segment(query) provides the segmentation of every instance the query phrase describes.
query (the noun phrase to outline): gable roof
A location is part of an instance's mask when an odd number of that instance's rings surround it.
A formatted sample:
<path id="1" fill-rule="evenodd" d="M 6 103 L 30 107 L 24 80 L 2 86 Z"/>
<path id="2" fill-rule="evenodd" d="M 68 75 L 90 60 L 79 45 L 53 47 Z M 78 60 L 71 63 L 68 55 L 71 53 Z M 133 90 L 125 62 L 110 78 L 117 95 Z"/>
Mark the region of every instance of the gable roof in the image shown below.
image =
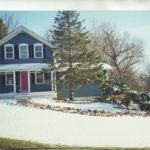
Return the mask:
<path id="1" fill-rule="evenodd" d="M 49 42 L 40 36 L 28 29 L 23 26 L 18 27 L 16 30 L 15 30 L 2 39 L 0 41 L 0 46 L 11 39 L 17 35 L 21 33 L 26 33 L 31 36 L 40 41 L 49 47 L 53 48 L 55 47 L 51 44 L 49 43 L 51 42 Z"/>

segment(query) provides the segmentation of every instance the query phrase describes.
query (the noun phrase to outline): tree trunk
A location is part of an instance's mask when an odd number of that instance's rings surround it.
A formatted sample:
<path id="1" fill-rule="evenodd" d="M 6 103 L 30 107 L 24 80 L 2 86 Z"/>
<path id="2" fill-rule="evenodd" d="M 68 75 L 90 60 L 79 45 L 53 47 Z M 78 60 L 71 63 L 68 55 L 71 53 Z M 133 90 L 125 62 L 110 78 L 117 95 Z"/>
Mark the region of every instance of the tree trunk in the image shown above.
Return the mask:
<path id="1" fill-rule="evenodd" d="M 72 84 L 72 79 L 70 79 L 69 88 L 69 97 L 70 101 L 73 101 L 73 94 L 72 87 L 73 89 Z"/>

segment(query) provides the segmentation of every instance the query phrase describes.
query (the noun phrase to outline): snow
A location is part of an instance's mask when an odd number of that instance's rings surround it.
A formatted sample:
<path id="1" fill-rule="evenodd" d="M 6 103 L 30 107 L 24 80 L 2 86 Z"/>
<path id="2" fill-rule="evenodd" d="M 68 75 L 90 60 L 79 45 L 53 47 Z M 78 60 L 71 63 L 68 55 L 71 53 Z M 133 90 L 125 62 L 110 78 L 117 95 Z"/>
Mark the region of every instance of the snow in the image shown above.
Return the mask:
<path id="1" fill-rule="evenodd" d="M 36 69 L 36 71 L 44 69 L 48 69 L 50 66 L 50 64 L 46 63 L 26 63 L 22 64 L 6 64 L 0 65 L 0 72 L 5 72 L 3 71 L 7 72 L 10 71 L 8 72 L 15 71 L 20 71 L 24 70 L 35 71 Z"/>
<path id="2" fill-rule="evenodd" d="M 39 71 L 43 69 L 49 69 L 49 68 L 51 65 L 47 63 L 26 63 L 22 64 L 4 64 L 0 65 L 0 72 L 4 72 L 19 71 L 27 70 L 32 71 Z M 103 63 L 102 64 L 103 70 L 111 70 L 112 68 L 109 64 Z M 58 71 L 65 71 L 69 68 L 67 67 L 63 67 L 65 68 L 60 68 L 62 69 Z M 76 66 L 80 64 L 81 63 L 74 63 L 73 66 Z M 55 65 L 58 67 L 58 64 Z"/>
<path id="3" fill-rule="evenodd" d="M 66 66 L 62 67 L 59 68 L 60 65 L 59 63 L 55 64 L 55 66 L 60 69 L 57 70 L 57 71 L 62 72 L 68 70 L 69 66 L 69 64 L 65 64 L 65 65 Z M 112 67 L 108 64 L 104 63 L 100 63 L 97 65 L 102 65 L 102 69 L 105 70 L 112 70 Z M 76 63 L 72 63 L 72 66 L 75 67 L 81 64 L 82 63 L 77 62 Z M 91 64 L 91 68 L 97 67 L 96 66 Z M 84 67 L 84 69 L 85 69 L 85 68 Z"/>
<path id="4" fill-rule="evenodd" d="M 57 144 L 73 146 L 88 146 L 105 147 L 105 146 L 109 147 L 113 146 L 114 147 L 150 147 L 150 117 L 134 117 L 128 116 L 120 117 L 122 116 L 114 117 L 106 117 L 90 116 L 75 114 L 66 113 L 48 110 L 37 109 L 28 107 L 9 105 L 0 102 L 0 137 L 4 137 L 11 138 L 34 141 L 51 144 Z"/>
<path id="5" fill-rule="evenodd" d="M 122 109 L 117 108 L 117 105 L 109 104 L 111 103 L 97 102 L 98 103 L 94 102 L 95 103 L 80 104 L 68 103 L 56 102 L 53 100 L 37 98 L 32 98 L 30 101 L 41 104 L 53 106 L 64 107 L 68 107 L 80 109 L 85 111 L 88 110 L 102 110 L 100 111 L 104 110 L 110 112 L 125 112 L 130 110 Z"/>
<path id="6" fill-rule="evenodd" d="M 109 64 L 103 63 L 102 64 L 103 70 L 112 70 L 112 68 Z"/>

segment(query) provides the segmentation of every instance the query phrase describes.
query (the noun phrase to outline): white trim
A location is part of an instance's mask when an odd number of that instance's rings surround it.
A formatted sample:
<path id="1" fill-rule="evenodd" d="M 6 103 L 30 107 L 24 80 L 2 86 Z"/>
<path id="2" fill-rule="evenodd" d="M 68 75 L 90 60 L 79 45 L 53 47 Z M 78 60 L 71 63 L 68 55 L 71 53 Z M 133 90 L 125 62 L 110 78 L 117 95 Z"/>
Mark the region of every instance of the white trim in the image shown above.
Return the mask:
<path id="1" fill-rule="evenodd" d="M 29 57 L 29 47 L 27 43 L 22 43 L 20 44 L 19 45 L 19 59 L 28 59 Z M 21 46 L 26 46 L 27 47 L 26 51 L 27 49 L 27 58 L 21 58 Z"/>
<path id="2" fill-rule="evenodd" d="M 43 44 L 41 43 L 35 43 L 34 46 L 34 58 L 43 58 Z M 36 54 L 36 46 L 40 46 L 41 47 L 41 51 L 42 55 L 41 57 L 37 57 Z"/>
<path id="3" fill-rule="evenodd" d="M 7 78 L 8 80 L 7 76 L 8 74 L 12 74 L 12 76 L 13 76 L 13 73 L 14 72 L 9 72 L 5 73 L 5 86 L 11 86 L 14 84 L 14 81 L 11 82 L 13 82 L 11 85 L 9 84 L 7 84 Z M 12 81 L 13 79 L 13 77 L 12 77 Z"/>
<path id="4" fill-rule="evenodd" d="M 30 71 L 28 69 L 28 92 L 30 92 Z"/>
<path id="5" fill-rule="evenodd" d="M 53 52 L 53 61 L 54 65 L 58 63 L 57 62 L 55 55 L 56 55 L 56 52 Z"/>
<path id="6" fill-rule="evenodd" d="M 14 93 L 16 93 L 16 72 L 13 72 L 13 83 Z"/>
<path id="7" fill-rule="evenodd" d="M 12 44 L 5 44 L 4 47 L 4 59 L 14 59 L 14 45 Z M 6 48 L 8 47 L 12 47 L 12 58 L 7 58 L 6 55 Z"/>
<path id="8" fill-rule="evenodd" d="M 20 73 L 20 87 L 19 92 L 23 91 L 22 90 L 22 86 L 21 79 L 21 71 Z"/>
<path id="9" fill-rule="evenodd" d="M 57 86 L 56 77 L 56 73 L 58 72 L 55 71 L 53 76 L 54 78 L 54 91 L 57 91 Z"/>
<path id="10" fill-rule="evenodd" d="M 52 91 L 54 91 L 54 80 L 53 71 L 51 71 L 51 83 Z"/>
<path id="11" fill-rule="evenodd" d="M 48 46 L 48 47 L 53 48 L 54 48 L 54 46 L 50 44 L 50 42 L 41 37 L 28 29 L 23 26 L 18 27 L 15 31 L 14 31 L 9 34 L 1 40 L 0 41 L 0 47 L 2 45 L 17 35 L 23 32 L 27 33 L 28 34 L 36 39 L 41 42 Z"/>
<path id="12" fill-rule="evenodd" d="M 56 71 L 52 71 L 51 74 L 52 86 L 52 91 L 57 91 L 56 76 Z"/>
<path id="13" fill-rule="evenodd" d="M 44 74 L 45 73 L 41 72 L 37 71 L 39 72 L 35 72 L 35 84 L 43 84 L 44 82 Z M 42 73 L 43 78 L 43 82 L 41 83 L 37 83 L 37 73 Z"/>

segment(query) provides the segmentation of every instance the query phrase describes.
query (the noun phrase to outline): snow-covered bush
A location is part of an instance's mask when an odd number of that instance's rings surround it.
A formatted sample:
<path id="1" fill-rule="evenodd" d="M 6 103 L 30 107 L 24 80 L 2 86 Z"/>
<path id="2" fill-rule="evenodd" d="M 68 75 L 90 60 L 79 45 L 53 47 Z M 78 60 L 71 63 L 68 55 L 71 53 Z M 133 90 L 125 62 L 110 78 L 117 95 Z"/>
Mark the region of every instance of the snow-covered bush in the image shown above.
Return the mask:
<path id="1" fill-rule="evenodd" d="M 150 97 L 150 93 L 142 92 L 144 93 L 139 93 L 136 91 L 130 90 L 127 85 L 123 82 L 114 80 L 109 80 L 111 81 L 108 81 L 104 84 L 101 87 L 103 92 L 102 93 L 102 99 L 108 101 L 106 102 L 111 102 L 116 103 L 121 106 L 122 105 L 123 105 L 127 108 L 129 108 L 130 105 L 131 107 L 131 103 L 136 104 L 138 104 L 141 110 L 143 110 L 150 111 L 150 105 L 149 107 Z"/>
<path id="2" fill-rule="evenodd" d="M 131 104 L 132 99 L 129 93 L 130 93 L 130 89 L 128 87 L 124 82 L 116 80 L 110 80 L 109 82 L 108 80 L 102 88 L 103 88 L 103 93 L 102 97 L 107 101 L 111 102 L 116 103 L 119 105 L 123 105 L 127 108 L 129 108 L 129 107 Z"/>

